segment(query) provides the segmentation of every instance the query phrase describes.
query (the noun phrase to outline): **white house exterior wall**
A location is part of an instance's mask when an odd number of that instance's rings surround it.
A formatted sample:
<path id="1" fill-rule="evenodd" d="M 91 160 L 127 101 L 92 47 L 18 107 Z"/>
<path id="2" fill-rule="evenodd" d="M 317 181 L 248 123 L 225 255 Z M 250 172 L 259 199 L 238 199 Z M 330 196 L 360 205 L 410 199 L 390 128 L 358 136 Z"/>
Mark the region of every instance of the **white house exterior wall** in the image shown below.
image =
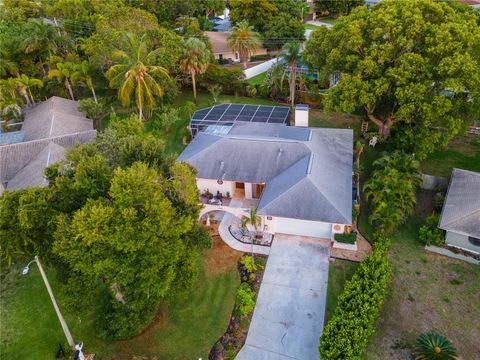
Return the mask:
<path id="1" fill-rule="evenodd" d="M 287 234 L 304 236 L 317 237 L 321 238 L 330 239 L 332 230 L 332 224 L 323 222 L 303 220 L 277 217 L 273 217 L 272 220 L 268 220 L 268 217 L 265 217 L 265 223 L 268 227 L 268 232 L 277 233 L 283 233 Z"/>
<path id="2" fill-rule="evenodd" d="M 245 198 L 248 199 L 252 199 L 253 197 L 253 184 L 251 183 L 245 183 Z"/>
<path id="3" fill-rule="evenodd" d="M 235 188 L 235 182 L 229 181 L 223 181 L 223 184 L 218 184 L 217 180 L 197 178 L 197 187 L 202 194 L 207 190 L 215 196 L 218 190 L 224 196 L 226 196 L 226 193 L 229 192 L 231 197 L 233 195 Z"/>
<path id="4" fill-rule="evenodd" d="M 461 234 L 453 232 L 447 231 L 445 241 L 447 245 L 453 246 L 478 254 L 480 254 L 480 246 L 476 246 L 469 241 L 468 236 Z"/>

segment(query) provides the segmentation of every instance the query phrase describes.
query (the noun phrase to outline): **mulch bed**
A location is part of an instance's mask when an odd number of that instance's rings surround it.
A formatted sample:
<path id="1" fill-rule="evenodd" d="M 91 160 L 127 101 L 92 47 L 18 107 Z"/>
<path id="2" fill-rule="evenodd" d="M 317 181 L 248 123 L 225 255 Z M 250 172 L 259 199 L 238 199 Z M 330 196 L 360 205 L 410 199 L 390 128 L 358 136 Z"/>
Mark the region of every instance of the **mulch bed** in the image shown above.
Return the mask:
<path id="1" fill-rule="evenodd" d="M 253 313 L 253 311 L 247 316 L 240 314 L 235 306 L 230 319 L 230 322 L 225 333 L 215 344 L 211 350 L 208 357 L 209 360 L 233 360 L 245 343 L 249 327 Z M 247 283 L 252 290 L 256 292 L 255 300 L 257 299 L 264 271 L 267 258 L 266 256 L 254 255 L 255 262 L 262 265 L 254 273 L 249 274 L 244 266 L 239 261 L 237 267 L 242 284 Z M 243 256 L 251 256 L 246 254 Z"/>

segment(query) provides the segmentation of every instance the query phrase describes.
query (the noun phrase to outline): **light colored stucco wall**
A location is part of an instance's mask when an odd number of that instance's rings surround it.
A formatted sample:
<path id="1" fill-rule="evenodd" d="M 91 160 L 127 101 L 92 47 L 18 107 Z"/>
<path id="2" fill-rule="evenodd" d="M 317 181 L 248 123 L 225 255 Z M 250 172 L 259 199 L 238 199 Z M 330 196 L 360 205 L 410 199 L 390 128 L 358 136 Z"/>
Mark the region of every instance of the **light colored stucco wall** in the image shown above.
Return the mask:
<path id="1" fill-rule="evenodd" d="M 449 245 L 457 247 L 476 253 L 480 253 L 480 247 L 476 246 L 469 242 L 468 237 L 468 236 L 461 234 L 460 234 L 453 232 L 447 231 L 445 241 L 447 245 Z"/>
<path id="2" fill-rule="evenodd" d="M 270 221 L 266 215 L 264 218 L 264 223 L 268 228 L 267 232 L 274 233 L 283 233 L 295 235 L 307 236 L 324 238 L 329 239 L 331 238 L 332 224 L 323 222 L 303 220 L 287 218 L 273 217 Z"/>
<path id="3" fill-rule="evenodd" d="M 251 183 L 245 183 L 245 198 L 248 199 L 252 199 L 253 197 L 253 184 Z"/>
<path id="4" fill-rule="evenodd" d="M 207 190 L 215 196 L 218 190 L 225 197 L 228 191 L 232 197 L 235 189 L 235 182 L 229 181 L 224 181 L 223 184 L 218 184 L 217 181 L 218 180 L 197 178 L 197 187 L 202 195 L 206 190 Z"/>

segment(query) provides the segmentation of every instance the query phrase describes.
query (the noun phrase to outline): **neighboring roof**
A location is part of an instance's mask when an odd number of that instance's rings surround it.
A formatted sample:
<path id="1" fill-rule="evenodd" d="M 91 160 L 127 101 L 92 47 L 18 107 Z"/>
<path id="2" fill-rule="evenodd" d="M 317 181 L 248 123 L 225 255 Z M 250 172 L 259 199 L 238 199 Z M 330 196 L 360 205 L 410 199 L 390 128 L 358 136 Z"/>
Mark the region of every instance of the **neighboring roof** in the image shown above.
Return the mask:
<path id="1" fill-rule="evenodd" d="M 212 50 L 213 54 L 223 54 L 231 52 L 235 52 L 231 49 L 229 49 L 228 45 L 228 41 L 227 39 L 228 35 L 226 32 L 206 31 L 203 33 L 208 37 L 210 42 L 212 46 Z"/>
<path id="2" fill-rule="evenodd" d="M 229 19 L 228 18 L 226 19 L 219 19 L 215 21 L 214 22 L 213 30 L 219 32 L 227 32 L 231 30 L 232 29 L 232 25 Z"/>
<path id="3" fill-rule="evenodd" d="M 85 131 L 93 129 L 92 121 L 86 118 L 84 114 L 78 111 L 77 106 L 77 102 L 70 100 L 54 96 L 30 109 L 27 113 L 22 127 L 22 131 L 25 135 L 24 141 L 28 141 L 55 137 Z"/>
<path id="4" fill-rule="evenodd" d="M 45 167 L 52 163 L 62 159 L 66 148 L 92 140 L 97 135 L 93 127 L 92 121 L 86 118 L 77 108 L 77 102 L 57 97 L 52 97 L 27 111 L 21 130 L 16 134 L 12 132 L 1 135 L 11 134 L 0 143 L 0 181 L 6 184 L 6 189 L 11 190 L 27 187 L 46 185 L 43 173 Z"/>
<path id="5" fill-rule="evenodd" d="M 7 190 L 13 190 L 30 187 L 34 187 L 46 185 L 46 180 L 44 177 L 44 168 L 53 163 L 62 160 L 64 156 L 65 148 L 62 147 L 52 142 L 51 142 L 23 168 L 7 183 Z"/>
<path id="6" fill-rule="evenodd" d="M 200 132 L 177 160 L 188 162 L 197 169 L 199 178 L 216 179 L 266 184 L 258 206 L 258 214 L 266 215 L 347 224 L 351 224 L 352 192 L 353 134 L 352 130 L 311 128 L 295 128 L 280 124 L 256 123 L 235 123 L 227 134 L 216 134 Z"/>
<path id="7" fill-rule="evenodd" d="M 480 238 L 480 173 L 455 168 L 453 169 L 451 178 L 440 220 L 439 226 L 441 229 L 479 238 Z"/>

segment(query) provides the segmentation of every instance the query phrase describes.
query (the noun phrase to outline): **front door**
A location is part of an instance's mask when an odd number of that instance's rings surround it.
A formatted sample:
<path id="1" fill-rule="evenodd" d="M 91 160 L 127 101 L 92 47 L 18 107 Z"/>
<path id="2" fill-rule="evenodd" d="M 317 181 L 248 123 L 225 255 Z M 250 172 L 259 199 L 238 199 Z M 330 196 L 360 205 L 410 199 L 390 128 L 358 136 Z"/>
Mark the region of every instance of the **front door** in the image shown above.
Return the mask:
<path id="1" fill-rule="evenodd" d="M 254 199 L 259 199 L 264 189 L 265 185 L 266 184 L 253 184 L 253 191 L 252 195 Z"/>

